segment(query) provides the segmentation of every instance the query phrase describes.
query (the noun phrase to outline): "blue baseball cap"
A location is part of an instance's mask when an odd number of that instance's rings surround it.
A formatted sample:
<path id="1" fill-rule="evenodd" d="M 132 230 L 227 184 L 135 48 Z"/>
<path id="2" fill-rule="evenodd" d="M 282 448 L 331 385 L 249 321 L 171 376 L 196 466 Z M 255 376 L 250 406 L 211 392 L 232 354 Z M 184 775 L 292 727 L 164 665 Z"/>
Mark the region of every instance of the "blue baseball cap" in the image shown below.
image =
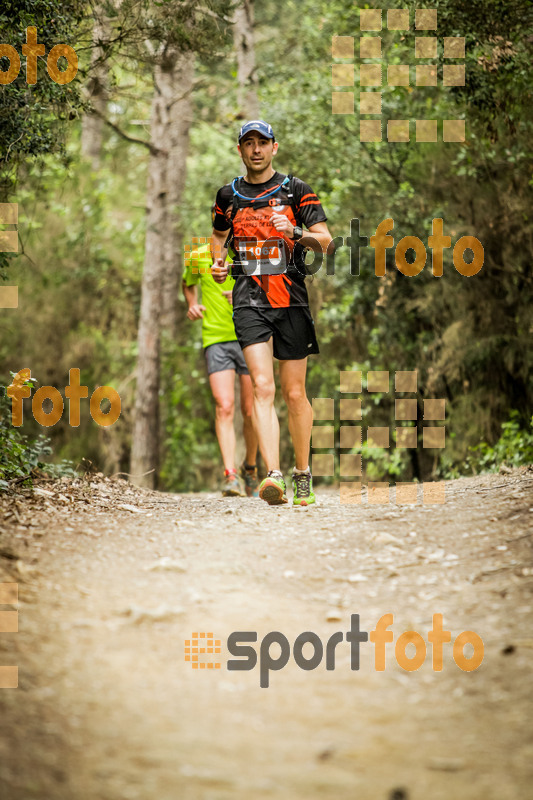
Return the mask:
<path id="1" fill-rule="evenodd" d="M 275 136 L 271 125 L 261 120 L 252 120 L 245 123 L 240 130 L 238 140 L 240 142 L 244 135 L 251 131 L 257 132 L 261 134 L 266 138 L 275 140 Z"/>

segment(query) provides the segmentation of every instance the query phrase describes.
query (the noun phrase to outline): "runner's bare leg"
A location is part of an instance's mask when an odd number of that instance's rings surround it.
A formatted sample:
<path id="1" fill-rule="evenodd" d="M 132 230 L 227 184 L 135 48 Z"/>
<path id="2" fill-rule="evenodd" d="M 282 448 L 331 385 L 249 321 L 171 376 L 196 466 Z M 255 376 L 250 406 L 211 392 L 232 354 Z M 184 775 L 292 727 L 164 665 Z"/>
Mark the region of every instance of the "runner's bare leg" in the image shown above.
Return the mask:
<path id="1" fill-rule="evenodd" d="M 289 429 L 295 453 L 295 463 L 296 469 L 303 470 L 309 466 L 310 439 L 313 421 L 313 414 L 311 405 L 307 397 L 305 384 L 307 364 L 307 357 L 300 360 L 290 360 L 280 361 L 280 381 L 283 394 L 288 410 Z"/>
<path id="2" fill-rule="evenodd" d="M 280 470 L 279 453 L 279 422 L 274 408 L 275 388 L 272 338 L 267 342 L 255 343 L 244 348 L 243 352 L 252 381 L 254 399 L 253 404 L 253 422 L 257 435 L 260 449 L 267 471 Z"/>
<path id="3" fill-rule="evenodd" d="M 257 435 L 254 428 L 253 421 L 253 388 L 251 379 L 249 375 L 240 375 L 241 410 L 243 422 L 243 432 L 246 449 L 246 453 L 245 460 L 247 465 L 255 465 L 256 461 L 258 442 Z"/>
<path id="4" fill-rule="evenodd" d="M 234 411 L 235 399 L 234 394 L 235 370 L 223 370 L 209 374 L 209 381 L 216 406 L 215 419 L 216 433 L 223 460 L 224 469 L 229 470 L 235 469 L 235 450 Z"/>

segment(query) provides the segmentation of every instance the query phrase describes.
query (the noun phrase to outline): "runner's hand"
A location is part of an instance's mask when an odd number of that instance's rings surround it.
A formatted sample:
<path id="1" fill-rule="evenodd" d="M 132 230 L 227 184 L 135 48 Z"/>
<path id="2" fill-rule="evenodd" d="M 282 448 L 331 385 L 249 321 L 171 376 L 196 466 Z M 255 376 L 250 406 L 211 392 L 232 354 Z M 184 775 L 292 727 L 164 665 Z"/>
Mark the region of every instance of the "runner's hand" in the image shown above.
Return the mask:
<path id="1" fill-rule="evenodd" d="M 196 304 L 190 306 L 187 313 L 187 317 L 191 320 L 197 320 L 203 318 L 203 313 L 206 309 L 204 305 Z"/>
<path id="2" fill-rule="evenodd" d="M 233 305 L 232 300 L 232 290 L 228 291 L 223 291 L 222 293 L 223 295 L 230 305 Z"/>
<path id="3" fill-rule="evenodd" d="M 278 232 L 284 234 L 290 238 L 293 236 L 294 227 L 286 215 L 274 213 L 271 218 L 272 223 Z"/>
<path id="4" fill-rule="evenodd" d="M 211 268 L 211 273 L 216 283 L 222 284 L 226 279 L 228 275 L 228 266 L 224 264 L 223 259 L 221 258 L 216 258 Z"/>

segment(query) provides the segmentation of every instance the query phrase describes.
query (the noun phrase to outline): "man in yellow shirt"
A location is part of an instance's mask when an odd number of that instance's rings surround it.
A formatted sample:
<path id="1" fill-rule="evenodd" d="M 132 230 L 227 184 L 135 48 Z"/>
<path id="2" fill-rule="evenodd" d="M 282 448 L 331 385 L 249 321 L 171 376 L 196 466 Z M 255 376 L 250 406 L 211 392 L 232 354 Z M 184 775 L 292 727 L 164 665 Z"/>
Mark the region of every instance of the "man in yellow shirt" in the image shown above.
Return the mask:
<path id="1" fill-rule="evenodd" d="M 234 278 L 228 277 L 222 285 L 215 282 L 211 273 L 212 259 L 209 245 L 205 245 L 192 252 L 186 261 L 183 279 L 183 292 L 188 305 L 188 318 L 193 321 L 202 319 L 202 337 L 210 386 L 215 402 L 215 428 L 224 466 L 224 484 L 222 492 L 224 496 L 243 496 L 242 482 L 247 496 L 257 497 L 259 484 L 256 465 L 257 439 L 252 422 L 253 393 L 251 379 L 234 329 L 231 300 Z M 235 466 L 235 435 L 234 426 L 235 372 L 239 376 L 244 439 L 246 448 L 245 460 L 240 469 L 240 477 Z M 198 286 L 201 291 L 201 304 L 198 297 Z"/>

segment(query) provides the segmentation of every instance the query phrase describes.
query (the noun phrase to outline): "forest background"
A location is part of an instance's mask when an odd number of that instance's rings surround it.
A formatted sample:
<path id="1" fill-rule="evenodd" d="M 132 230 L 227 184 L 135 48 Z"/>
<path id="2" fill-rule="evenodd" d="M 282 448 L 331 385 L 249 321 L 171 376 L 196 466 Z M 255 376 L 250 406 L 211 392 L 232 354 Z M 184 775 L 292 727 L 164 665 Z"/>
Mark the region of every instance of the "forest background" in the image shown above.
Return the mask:
<path id="1" fill-rule="evenodd" d="M 5 284 L 19 286 L 19 308 L 0 310 L 0 380 L 5 388 L 18 370 L 29 366 L 38 385 L 67 386 L 69 369 L 77 367 L 90 394 L 97 385 L 112 385 L 122 397 L 122 415 L 112 427 L 99 427 L 89 416 L 88 400 L 82 401 L 80 427 L 69 427 L 67 408 L 57 425 L 43 430 L 33 419 L 27 399 L 22 429 L 11 426 L 10 402 L 0 396 L 0 488 L 24 479 L 42 460 L 55 462 L 56 473 L 89 464 L 107 473 L 130 472 L 146 484 L 173 491 L 192 491 L 217 485 L 220 462 L 198 324 L 189 323 L 180 289 L 184 246 L 211 231 L 210 210 L 217 188 L 243 172 L 235 143 L 242 120 L 259 115 L 272 124 L 280 145 L 275 167 L 309 181 L 325 207 L 332 236 L 350 236 L 350 219 L 359 219 L 362 236 L 371 236 L 382 219 L 394 219 L 394 241 L 411 234 L 427 244 L 433 218 L 442 218 L 453 245 L 463 235 L 476 236 L 484 246 L 484 268 L 469 279 L 453 269 L 451 250 L 445 251 L 443 277 L 432 277 L 430 249 L 425 269 L 415 278 L 399 274 L 390 251 L 386 277 L 374 275 L 374 250 L 361 249 L 360 276 L 351 275 L 347 247 L 338 252 L 334 276 L 322 269 L 308 283 L 322 353 L 309 361 L 308 396 L 339 398 L 339 370 L 418 370 L 418 449 L 364 449 L 367 478 L 389 480 L 443 478 L 533 461 L 532 317 L 532 173 L 531 4 L 526 0 L 436 0 L 432 3 L 394 2 L 355 5 L 347 0 L 232 1 L 114 0 L 95 2 L 4 1 L 0 13 L 0 41 L 22 52 L 27 27 L 34 24 L 47 51 L 60 42 L 75 47 L 80 62 L 75 81 L 61 86 L 46 73 L 46 56 L 39 59 L 37 84 L 27 85 L 24 58 L 18 79 L 0 87 L 0 202 L 18 203 L 18 254 L 0 253 L 0 273 Z M 414 10 L 425 6 L 438 9 L 439 62 L 442 66 L 442 37 L 465 36 L 466 85 L 454 87 L 383 87 L 383 119 L 411 119 L 410 143 L 360 143 L 358 114 L 332 114 L 332 35 L 355 36 L 355 65 L 359 64 L 359 8 L 410 8 L 410 31 L 382 31 L 382 65 L 409 64 L 414 72 Z M 423 398 L 446 398 L 446 447 L 440 451 L 421 448 Z M 414 142 L 414 119 L 466 119 L 466 142 Z M 369 395 L 364 405 L 363 425 L 395 427 L 394 393 Z M 283 467 L 290 467 L 288 437 L 284 435 Z M 279 406 L 281 424 L 286 431 L 285 407 Z"/>

